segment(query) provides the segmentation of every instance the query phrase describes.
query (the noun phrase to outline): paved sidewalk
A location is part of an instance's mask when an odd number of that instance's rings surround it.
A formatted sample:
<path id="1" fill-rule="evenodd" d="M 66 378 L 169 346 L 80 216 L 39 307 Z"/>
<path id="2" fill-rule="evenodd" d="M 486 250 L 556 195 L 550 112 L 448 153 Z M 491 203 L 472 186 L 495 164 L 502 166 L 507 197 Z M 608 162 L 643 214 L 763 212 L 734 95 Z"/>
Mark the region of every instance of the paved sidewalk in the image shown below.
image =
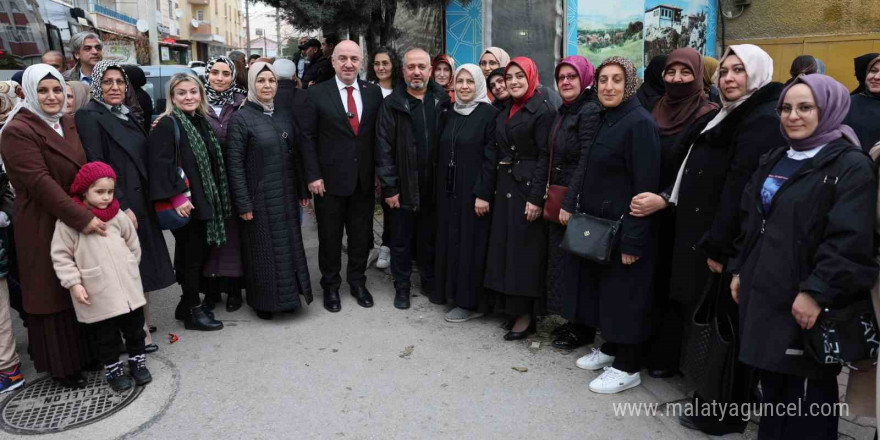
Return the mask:
<path id="1" fill-rule="evenodd" d="M 363 310 L 342 286 L 343 311 L 334 315 L 323 310 L 317 265 L 317 235 L 313 216 L 307 214 L 304 233 L 316 299 L 309 307 L 294 314 L 280 314 L 272 321 L 260 321 L 248 306 L 229 315 L 220 304 L 215 313 L 227 325 L 223 331 L 207 333 L 187 331 L 172 316 L 180 290 L 176 287 L 151 295 L 151 314 L 159 330 L 155 335 L 161 350 L 147 362 L 156 379 L 131 406 L 95 424 L 50 436 L 66 439 L 136 438 L 141 439 L 262 438 L 353 439 L 433 438 L 522 439 L 695 439 L 708 437 L 682 428 L 672 416 L 615 416 L 615 403 L 667 403 L 686 399 L 682 382 L 643 378 L 644 385 L 617 395 L 596 395 L 587 389 L 588 382 L 599 374 L 575 368 L 575 361 L 586 349 L 564 354 L 543 343 L 537 348 L 530 348 L 532 341 L 504 342 L 501 318 L 491 317 L 455 325 L 442 320 L 446 307 L 431 305 L 424 296 L 413 297 L 413 307 L 405 312 L 393 308 L 391 279 L 384 273 L 370 268 L 367 282 L 377 305 Z M 25 331 L 16 318 L 16 333 L 27 379 L 37 377 L 26 354 Z M 745 436 L 731 435 L 724 438 L 756 438 L 754 423 Z M 176 333 L 181 340 L 169 346 L 167 333 Z M 13 437 L 0 431 L 0 439 Z"/>

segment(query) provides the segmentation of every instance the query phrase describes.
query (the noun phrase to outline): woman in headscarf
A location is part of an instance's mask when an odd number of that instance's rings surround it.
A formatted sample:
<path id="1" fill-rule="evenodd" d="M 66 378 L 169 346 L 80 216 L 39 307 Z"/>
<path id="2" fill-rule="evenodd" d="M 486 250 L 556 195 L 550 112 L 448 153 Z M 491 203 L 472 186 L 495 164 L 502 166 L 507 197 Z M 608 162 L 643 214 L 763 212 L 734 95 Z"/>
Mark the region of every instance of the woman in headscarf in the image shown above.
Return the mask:
<path id="1" fill-rule="evenodd" d="M 142 112 L 144 131 L 148 133 L 152 125 L 152 119 L 154 111 L 151 96 L 142 88 L 147 84 L 145 72 L 138 65 L 128 64 L 123 66 L 129 81 L 130 88 L 126 93 L 126 102 L 137 103 Z"/>
<path id="2" fill-rule="evenodd" d="M 667 55 L 657 55 L 651 59 L 644 72 L 644 81 L 638 89 L 637 96 L 643 108 L 650 112 L 652 111 L 655 104 L 663 95 L 665 91 L 665 84 L 663 80 L 664 70 L 666 63 Z"/>
<path id="3" fill-rule="evenodd" d="M 190 218 L 185 225 L 171 231 L 175 240 L 174 268 L 182 291 L 181 299 L 175 310 L 175 319 L 183 321 L 186 329 L 205 331 L 221 330 L 224 324 L 214 319 L 213 313 L 203 308 L 199 294 L 202 271 L 211 247 L 224 245 L 227 241 L 226 223 L 231 214 L 231 204 L 221 144 L 206 118 L 208 107 L 205 89 L 198 78 L 188 72 L 172 75 L 168 82 L 167 100 L 168 104 L 149 137 L 149 155 L 150 195 L 153 201 L 168 201 L 180 217 Z"/>
<path id="4" fill-rule="evenodd" d="M 660 193 L 642 193 L 633 198 L 630 205 L 632 215 L 638 217 L 653 216 L 659 230 L 658 256 L 654 280 L 653 328 L 652 337 L 646 345 L 646 363 L 651 377 L 670 377 L 678 371 L 684 320 L 682 307 L 669 300 L 670 278 L 674 243 L 675 223 L 674 211 L 669 208 L 668 200 L 682 162 L 695 138 L 715 115 L 719 106 L 710 102 L 702 84 L 703 74 L 703 58 L 694 48 L 681 48 L 674 51 L 668 56 L 663 77 L 666 92 L 657 102 L 652 112 L 660 132 L 661 157 L 660 168 Z"/>
<path id="5" fill-rule="evenodd" d="M 72 115 L 77 111 L 85 107 L 89 102 L 91 97 L 90 94 L 89 85 L 80 81 L 72 81 L 67 83 L 68 95 L 68 113 Z"/>
<path id="6" fill-rule="evenodd" d="M 492 71 L 498 69 L 505 69 L 510 62 L 511 59 L 509 55 L 505 50 L 498 47 L 490 47 L 485 49 L 479 60 L 479 66 L 484 76 L 487 80 Z M 495 98 L 491 91 L 491 86 L 487 97 L 493 102 Z"/>
<path id="7" fill-rule="evenodd" d="M 149 292 L 161 290 L 175 283 L 174 274 L 168 250 L 149 194 L 150 178 L 148 171 L 148 144 L 147 135 L 142 125 L 132 117 L 129 109 L 124 103 L 127 90 L 130 84 L 121 64 L 106 59 L 95 65 L 92 72 L 91 94 L 92 100 L 76 114 L 75 119 L 80 139 L 90 162 L 99 161 L 109 164 L 117 174 L 115 197 L 119 202 L 121 210 L 127 214 L 136 228 L 141 245 L 140 273 L 145 295 L 149 302 Z M 149 332 L 149 310 L 146 304 L 144 308 L 147 353 L 152 353 L 158 349 Z"/>
<path id="8" fill-rule="evenodd" d="M 541 218 L 544 193 L 544 188 L 533 184 L 541 168 L 538 158 L 547 149 L 548 136 L 557 111 L 538 89 L 539 80 L 537 67 L 531 59 L 517 56 L 505 69 L 506 86 L 511 98 L 495 120 L 495 142 L 492 161 L 496 166 L 485 169 L 481 181 L 483 187 L 475 202 L 475 210 L 485 213 L 489 211 L 491 201 L 491 227 L 484 283 L 485 287 L 497 293 L 494 303 L 494 310 L 514 318 L 509 332 L 504 336 L 505 341 L 523 339 L 536 330 L 535 317 L 543 313 L 545 286 L 547 233 L 545 223 Z"/>
<path id="9" fill-rule="evenodd" d="M 816 74 L 798 77 L 783 92 L 777 104 L 786 145 L 766 155 L 747 185 L 743 198 L 743 247 L 727 269 L 735 275 L 730 286 L 733 300 L 738 303 L 741 326 L 739 360 L 755 369 L 761 385 L 762 404 L 774 407 L 836 408 L 839 401 L 838 375 L 842 369 L 839 363 L 828 364 L 803 352 L 805 331 L 813 328 L 823 310 L 841 311 L 860 301 L 869 301 L 869 292 L 877 276 L 877 265 L 873 254 L 875 210 L 864 208 L 877 206 L 877 186 L 871 161 L 860 149 L 854 131 L 842 123 L 849 108 L 848 90 L 831 77 Z M 758 439 L 837 438 L 839 413 L 805 414 L 788 414 L 771 411 L 762 415 Z"/>
<path id="10" fill-rule="evenodd" d="M 865 71 L 862 83 L 864 88 L 860 93 L 852 95 L 849 111 L 845 123 L 855 131 L 863 148 L 867 151 L 880 140 L 880 103 L 880 54 L 866 64 Z"/>
<path id="11" fill-rule="evenodd" d="M 740 232 L 740 210 L 743 188 L 758 165 L 760 157 L 768 151 L 786 143 L 779 130 L 779 119 L 775 107 L 783 85 L 773 82 L 773 59 L 757 46 L 747 44 L 730 46 L 722 58 L 718 78 L 723 104 L 722 108 L 702 130 L 690 147 L 685 159 L 678 171 L 669 202 L 676 205 L 675 234 L 670 293 L 671 300 L 681 304 L 685 321 L 685 345 L 691 330 L 690 322 L 706 291 L 715 292 L 729 284 L 729 276 L 724 274 L 724 267 L 729 259 L 736 255 L 734 241 Z M 733 414 L 716 414 L 712 417 L 697 415 L 679 418 L 682 425 L 714 435 L 743 431 L 748 422 Z M 735 372 L 737 393 L 723 403 L 748 402 L 746 372 L 738 363 Z M 730 317 L 734 325 L 738 322 L 736 308 L 726 293 L 720 293 L 717 311 L 720 320 Z M 695 394 L 694 401 L 704 408 L 711 403 Z"/>
<path id="12" fill-rule="evenodd" d="M 56 219 L 84 233 L 105 233 L 106 225 L 92 213 L 72 200 L 67 192 L 81 166 L 87 161 L 72 115 L 66 115 L 65 81 L 55 68 L 46 64 L 36 64 L 27 68 L 22 79 L 25 98 L 8 116 L 7 122 L 0 133 L 0 149 L 11 183 L 16 189 L 13 220 L 24 306 L 27 316 L 29 350 L 37 372 L 47 372 L 64 387 L 81 388 L 87 384 L 81 372 L 93 360 L 85 330 L 77 321 L 69 291 L 62 287 L 54 271 L 50 250 Z"/>
<path id="13" fill-rule="evenodd" d="M 240 220 L 235 216 L 231 216 L 226 222 L 227 241 L 223 246 L 212 246 L 203 271 L 203 290 L 205 294 L 203 307 L 210 311 L 222 300 L 220 292 L 227 292 L 226 311 L 231 312 L 238 310 L 243 303 L 242 286 L 243 267 L 240 249 L 239 226 Z M 237 72 L 235 62 L 224 56 L 216 56 L 208 61 L 206 65 L 205 85 L 208 107 L 205 116 L 217 136 L 225 162 L 228 163 L 227 131 L 233 115 L 241 108 L 246 98 L 247 92 L 237 87 L 235 83 Z"/>
<path id="14" fill-rule="evenodd" d="M 503 109 L 510 97 L 506 87 L 506 82 L 504 76 L 504 68 L 499 68 L 492 71 L 486 79 L 488 91 L 488 96 L 494 96 L 492 103 L 495 108 L 500 111 Z"/>
<path id="15" fill-rule="evenodd" d="M 575 322 L 583 326 L 601 330 L 605 344 L 577 360 L 577 366 L 585 370 L 606 370 L 588 386 L 592 392 L 607 394 L 616 393 L 640 385 L 642 343 L 650 336 L 651 288 L 656 249 L 656 232 L 651 217 L 635 217 L 630 214 L 629 203 L 637 194 L 658 192 L 660 173 L 660 144 L 657 128 L 649 113 L 641 106 L 636 94 L 638 79 L 635 67 L 629 59 L 614 56 L 603 61 L 596 73 L 598 98 L 604 109 L 603 118 L 595 140 L 582 156 L 560 215 L 561 224 L 567 224 L 571 213 L 580 212 L 610 220 L 622 220 L 618 243 L 608 265 L 601 265 L 585 260 L 580 260 L 580 275 L 576 308 L 572 311 Z"/>
<path id="16" fill-rule="evenodd" d="M 869 63 L 880 55 L 880 53 L 868 53 L 855 58 L 854 59 L 854 74 L 859 85 L 851 93 L 852 96 L 863 92 L 865 88 L 866 73 L 868 68 Z M 864 144 L 862 148 L 866 148 Z"/>
<path id="17" fill-rule="evenodd" d="M 257 61 L 248 70 L 249 84 L 247 102 L 232 118 L 228 131 L 229 182 L 236 213 L 242 220 L 242 246 L 247 292 L 247 301 L 261 319 L 272 319 L 273 312 L 292 311 L 302 306 L 301 294 L 308 305 L 312 299 L 310 278 L 302 239 L 300 215 L 297 206 L 308 206 L 309 196 L 298 151 L 303 136 L 286 110 L 276 107 L 273 102 L 277 89 L 277 79 L 271 65 Z"/>
<path id="18" fill-rule="evenodd" d="M 475 202 L 478 197 L 487 200 L 491 198 L 487 193 L 487 186 L 481 179 L 490 177 L 483 171 L 495 166 L 492 160 L 495 138 L 495 121 L 498 111 L 489 103 L 485 79 L 476 64 L 464 64 L 455 71 L 454 80 L 455 101 L 441 110 L 435 174 L 438 180 L 436 184 L 437 224 L 435 271 L 436 286 L 433 290 L 431 300 L 436 303 L 446 302 L 454 307 L 444 317 L 448 322 L 462 322 L 482 316 L 490 310 L 489 297 L 482 286 L 491 217 L 487 209 L 477 209 Z"/>
<path id="19" fill-rule="evenodd" d="M 18 98 L 15 93 L 15 90 L 18 84 L 11 81 L 0 81 L 0 129 L 7 121 L 7 119 L 18 102 Z"/>
<path id="20" fill-rule="evenodd" d="M 602 108 L 597 99 L 594 87 L 594 67 L 587 59 L 579 55 L 564 58 L 555 68 L 556 85 L 563 100 L 550 132 L 548 151 L 541 151 L 537 179 L 533 184 L 548 191 L 550 184 L 568 188 L 579 183 L 571 181 L 583 152 L 592 143 L 599 128 Z M 568 319 L 568 324 L 556 329 L 553 345 L 560 349 L 571 350 L 592 342 L 596 329 L 586 328 L 574 322 L 573 304 L 577 297 L 579 265 L 577 258 L 559 248 L 565 229 L 557 219 L 548 223 L 548 264 L 546 277 L 547 307 L 549 313 L 557 313 Z"/>
<path id="21" fill-rule="evenodd" d="M 448 93 L 453 103 L 455 98 L 453 73 L 456 71 L 454 58 L 446 54 L 441 54 L 432 59 L 432 71 L 431 75 L 434 82 L 444 88 Z"/>
<path id="22" fill-rule="evenodd" d="M 720 91 L 714 83 L 714 78 L 719 66 L 719 61 L 713 57 L 703 56 L 703 67 L 704 65 L 703 82 L 704 88 L 711 102 L 721 105 Z"/>

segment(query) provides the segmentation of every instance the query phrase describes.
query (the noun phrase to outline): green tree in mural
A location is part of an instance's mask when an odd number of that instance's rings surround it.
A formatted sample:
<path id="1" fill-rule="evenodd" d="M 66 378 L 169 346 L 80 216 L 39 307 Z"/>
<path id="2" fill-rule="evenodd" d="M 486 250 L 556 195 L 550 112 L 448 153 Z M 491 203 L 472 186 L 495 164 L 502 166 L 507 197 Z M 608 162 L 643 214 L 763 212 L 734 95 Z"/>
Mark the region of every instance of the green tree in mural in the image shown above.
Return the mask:
<path id="1" fill-rule="evenodd" d="M 337 32 L 343 34 L 348 33 L 354 39 L 363 36 L 366 41 L 366 49 L 371 52 L 378 46 L 391 46 L 398 33 L 394 26 L 394 21 L 399 5 L 415 8 L 426 6 L 441 6 L 445 8 L 447 0 L 262 0 L 265 4 L 282 9 L 282 16 L 295 27 L 304 30 L 315 30 L 320 29 L 325 33 Z M 462 3 L 469 3 L 471 0 L 463 0 Z"/>

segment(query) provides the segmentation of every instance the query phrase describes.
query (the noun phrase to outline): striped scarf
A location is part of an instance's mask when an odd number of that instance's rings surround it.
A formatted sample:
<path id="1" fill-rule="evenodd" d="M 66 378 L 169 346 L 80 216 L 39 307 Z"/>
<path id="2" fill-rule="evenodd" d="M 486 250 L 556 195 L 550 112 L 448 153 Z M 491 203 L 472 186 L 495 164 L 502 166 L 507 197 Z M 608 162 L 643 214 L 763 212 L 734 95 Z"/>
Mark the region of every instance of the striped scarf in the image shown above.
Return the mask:
<path id="1" fill-rule="evenodd" d="M 225 220 L 231 216 L 231 206 L 228 185 L 223 157 L 220 145 L 213 131 L 209 130 L 211 142 L 216 153 L 218 174 L 215 178 L 208 150 L 201 135 L 195 126 L 180 109 L 175 107 L 174 114 L 183 129 L 197 163 L 205 195 L 211 207 L 212 216 L 207 225 L 207 244 L 220 246 L 226 243 Z"/>

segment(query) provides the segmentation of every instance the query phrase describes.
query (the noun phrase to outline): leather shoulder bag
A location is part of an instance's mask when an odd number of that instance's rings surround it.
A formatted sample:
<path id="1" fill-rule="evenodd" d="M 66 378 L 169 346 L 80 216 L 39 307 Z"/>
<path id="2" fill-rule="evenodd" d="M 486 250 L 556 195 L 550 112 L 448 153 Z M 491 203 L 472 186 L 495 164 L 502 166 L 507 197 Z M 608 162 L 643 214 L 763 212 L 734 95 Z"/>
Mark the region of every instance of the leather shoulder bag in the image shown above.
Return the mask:
<path id="1" fill-rule="evenodd" d="M 563 201 L 568 191 L 568 187 L 560 185 L 551 185 L 554 147 L 556 135 L 564 117 L 560 117 L 550 138 L 548 170 L 547 175 L 547 182 L 545 191 L 543 211 L 543 219 L 547 221 L 559 224 L 559 215 Z"/>

